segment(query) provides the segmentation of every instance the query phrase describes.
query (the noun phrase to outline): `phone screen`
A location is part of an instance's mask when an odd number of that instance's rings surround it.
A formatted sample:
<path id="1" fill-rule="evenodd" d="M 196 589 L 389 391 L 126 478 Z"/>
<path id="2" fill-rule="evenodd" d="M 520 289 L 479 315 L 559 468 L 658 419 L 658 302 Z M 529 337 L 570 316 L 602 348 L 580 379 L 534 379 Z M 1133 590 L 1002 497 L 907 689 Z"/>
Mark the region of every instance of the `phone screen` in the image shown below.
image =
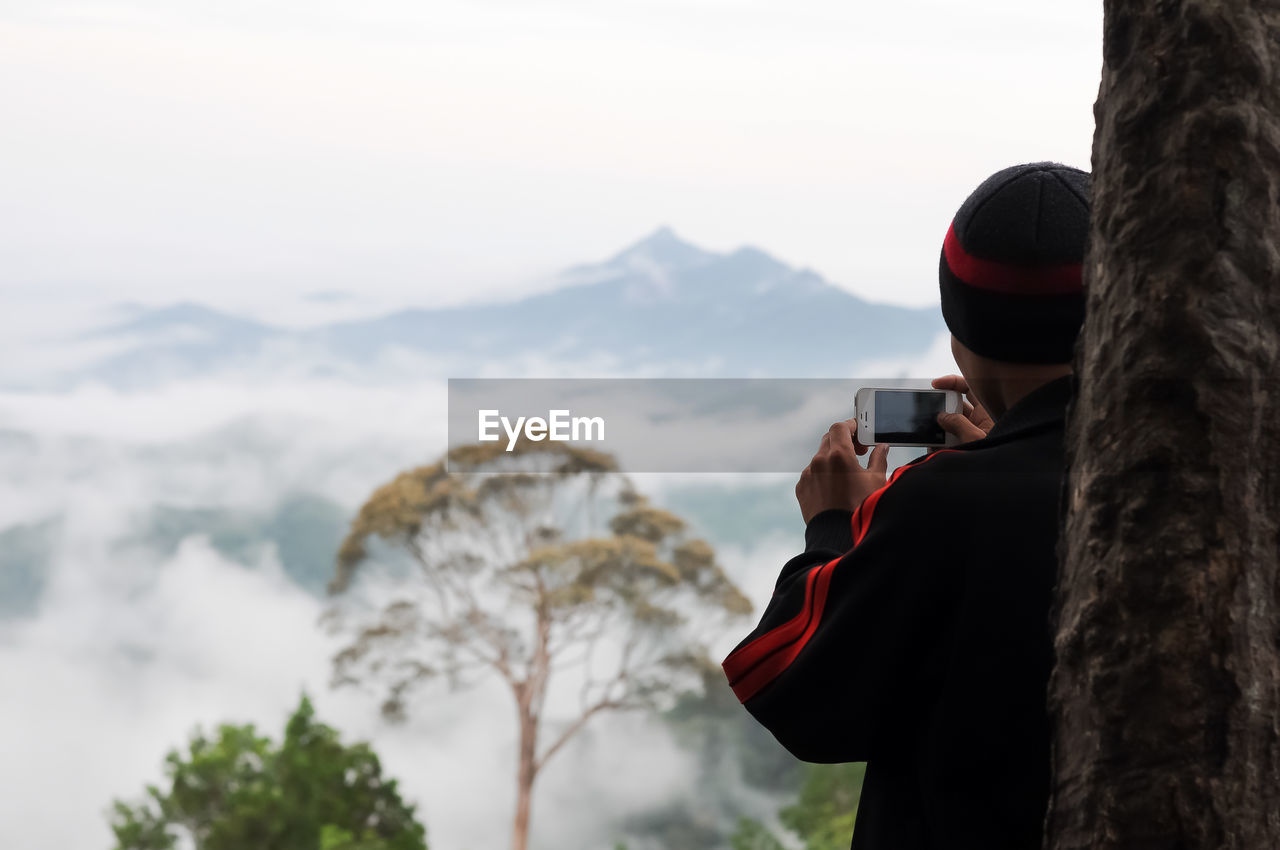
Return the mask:
<path id="1" fill-rule="evenodd" d="M 876 390 L 874 405 L 875 428 L 874 438 L 877 443 L 925 443 L 942 444 L 945 440 L 945 433 L 935 419 L 944 409 L 946 395 L 941 392 L 915 391 L 904 390 L 898 391 Z"/>

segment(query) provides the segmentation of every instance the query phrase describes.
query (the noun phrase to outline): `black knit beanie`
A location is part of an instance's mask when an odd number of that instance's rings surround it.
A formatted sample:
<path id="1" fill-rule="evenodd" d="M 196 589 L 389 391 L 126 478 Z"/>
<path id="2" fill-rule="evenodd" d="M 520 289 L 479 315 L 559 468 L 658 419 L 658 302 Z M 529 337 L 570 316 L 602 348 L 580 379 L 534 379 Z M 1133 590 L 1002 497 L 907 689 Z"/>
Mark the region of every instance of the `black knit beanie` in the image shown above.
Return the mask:
<path id="1" fill-rule="evenodd" d="M 941 307 L 948 328 L 961 343 L 979 355 L 1006 362 L 1042 364 L 1071 362 L 1075 341 L 1084 318 L 1084 294 L 1080 281 L 1089 221 L 1089 173 L 1056 163 L 1043 162 L 1009 167 L 989 177 L 963 203 L 946 235 L 940 263 Z"/>

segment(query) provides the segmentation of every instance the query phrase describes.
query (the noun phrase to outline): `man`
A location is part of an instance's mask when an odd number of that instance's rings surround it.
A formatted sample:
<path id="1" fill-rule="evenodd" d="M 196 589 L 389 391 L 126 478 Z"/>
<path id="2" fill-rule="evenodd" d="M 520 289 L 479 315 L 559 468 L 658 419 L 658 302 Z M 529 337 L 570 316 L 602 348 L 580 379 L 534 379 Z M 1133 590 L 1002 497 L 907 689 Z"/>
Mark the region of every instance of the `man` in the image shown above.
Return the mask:
<path id="1" fill-rule="evenodd" d="M 834 424 L 795 489 L 806 527 L 806 551 L 786 564 L 760 624 L 723 663 L 730 683 L 748 710 L 796 756 L 809 762 L 868 762 L 852 845 L 863 850 L 913 850 L 917 848 L 1039 850 L 1049 787 L 1049 731 L 1045 703 L 1052 658 L 1049 613 L 1056 574 L 1065 408 L 1075 389 L 1070 363 L 1084 308 L 1080 277 L 1090 210 L 1088 174 L 1054 163 L 1038 163 L 1005 169 L 982 183 L 960 208 L 944 241 L 940 269 L 941 302 L 961 375 L 936 379 L 933 384 L 968 394 L 965 413 L 940 416 L 942 427 L 970 442 L 929 453 L 885 478 L 887 446 L 876 446 L 863 469 L 852 422 Z"/>

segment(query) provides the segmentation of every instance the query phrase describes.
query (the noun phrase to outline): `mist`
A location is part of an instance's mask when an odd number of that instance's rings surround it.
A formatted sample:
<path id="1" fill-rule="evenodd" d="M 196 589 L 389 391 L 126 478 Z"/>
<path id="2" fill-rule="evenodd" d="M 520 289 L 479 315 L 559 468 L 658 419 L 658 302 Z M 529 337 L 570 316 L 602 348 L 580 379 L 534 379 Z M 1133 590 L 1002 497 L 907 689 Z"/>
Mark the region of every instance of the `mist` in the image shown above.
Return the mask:
<path id="1" fill-rule="evenodd" d="M 445 449 L 444 381 L 389 373 L 380 383 L 297 377 L 266 365 L 129 392 L 87 381 L 65 390 L 0 390 L 0 530 L 19 528 L 43 542 L 28 565 L 39 585 L 18 613 L 0 621 L 0 675 L 13 685 L 0 697 L 0 741 L 1 825 L 10 844 L 32 848 L 108 846 L 107 807 L 114 798 L 135 799 L 147 783 L 159 781 L 162 755 L 200 725 L 247 721 L 276 736 L 301 692 L 311 694 L 320 716 L 351 740 L 370 739 L 409 799 L 418 803 L 433 848 L 478 849 L 505 845 L 514 797 L 515 725 L 511 696 L 493 681 L 459 694 L 429 687 L 413 701 L 407 724 L 390 726 L 378 716 L 379 694 L 329 688 L 329 661 L 341 642 L 318 624 L 329 602 L 288 573 L 269 534 L 229 544 L 223 538 L 299 494 L 331 504 L 339 516 L 350 517 L 372 489 L 406 468 L 433 460 Z M 601 717 L 548 767 L 536 790 L 535 847 L 611 847 L 628 816 L 674 804 L 694 793 L 698 767 L 655 717 L 633 714 Z M 780 531 L 718 548 L 722 564 L 753 599 L 767 599 L 778 565 L 792 554 L 797 538 Z M 636 481 L 660 503 L 683 493 L 722 494 L 745 485 L 767 493 L 791 487 L 778 476 L 640 476 Z M 768 798 L 743 786 L 737 793 L 769 815 Z M 741 635 L 726 631 L 714 651 L 725 654 Z M 156 517 L 196 517 L 174 532 Z M 42 347 L 30 345 L 30 362 L 37 363 Z M 799 533 L 798 516 L 782 521 Z"/>

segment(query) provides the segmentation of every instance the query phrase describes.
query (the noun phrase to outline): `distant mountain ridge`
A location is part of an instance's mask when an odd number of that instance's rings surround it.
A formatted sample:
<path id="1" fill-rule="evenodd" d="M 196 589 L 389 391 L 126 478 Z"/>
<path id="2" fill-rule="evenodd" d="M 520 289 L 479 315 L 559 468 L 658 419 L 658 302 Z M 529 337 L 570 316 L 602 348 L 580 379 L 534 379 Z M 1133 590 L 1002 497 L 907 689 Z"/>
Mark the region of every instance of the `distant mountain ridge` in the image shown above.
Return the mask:
<path id="1" fill-rule="evenodd" d="M 357 377 L 399 351 L 428 357 L 433 377 L 527 374 L 542 367 L 564 376 L 578 367 L 596 374 L 697 377 L 835 377 L 847 375 L 856 364 L 914 355 L 924 351 L 944 328 L 939 311 L 870 303 L 834 286 L 809 269 L 794 269 L 757 248 L 745 247 L 729 253 L 709 252 L 681 239 L 668 228 L 662 228 L 601 263 L 574 266 L 560 276 L 560 288 L 508 302 L 400 311 L 379 317 L 340 322 L 303 330 L 285 329 L 189 303 L 142 311 L 126 321 L 98 330 L 94 335 L 135 339 L 135 346 L 102 360 L 77 377 L 90 377 L 117 386 L 134 387 L 252 365 L 257 361 L 310 363 L 310 372 L 337 371 Z"/>

